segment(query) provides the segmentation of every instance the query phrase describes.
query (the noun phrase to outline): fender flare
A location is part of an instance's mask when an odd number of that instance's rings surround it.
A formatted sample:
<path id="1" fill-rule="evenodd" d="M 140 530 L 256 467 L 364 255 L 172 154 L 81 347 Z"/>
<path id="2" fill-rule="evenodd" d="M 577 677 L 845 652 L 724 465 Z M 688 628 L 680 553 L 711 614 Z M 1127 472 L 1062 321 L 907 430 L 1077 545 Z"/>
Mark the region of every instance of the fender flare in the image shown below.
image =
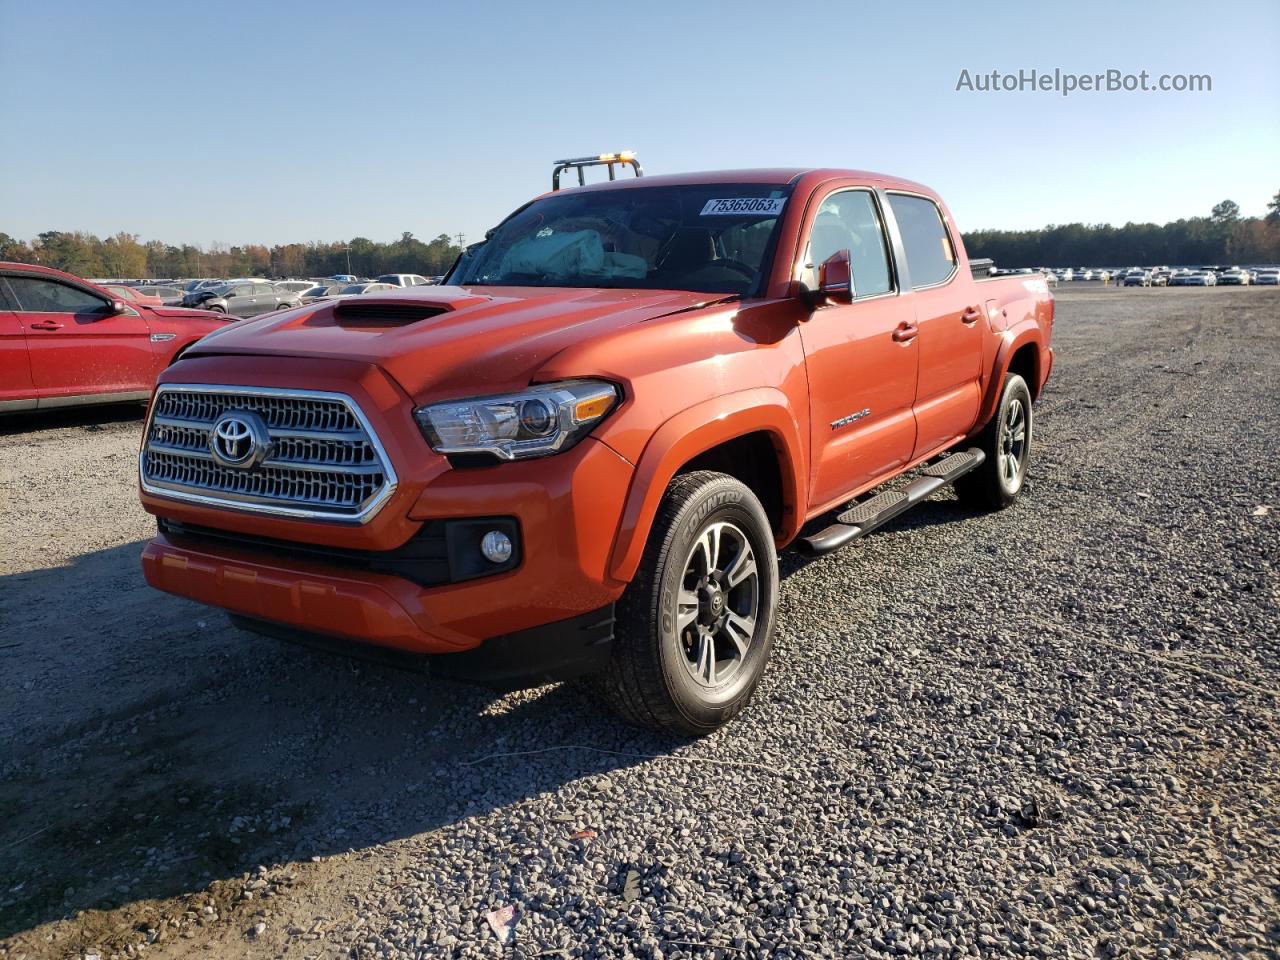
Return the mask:
<path id="1" fill-rule="evenodd" d="M 622 583 L 630 582 L 638 568 L 654 517 L 670 482 L 680 467 L 695 457 L 727 441 L 758 431 L 770 434 L 780 461 L 784 512 L 782 526 L 774 536 L 779 545 L 789 541 L 803 524 L 807 494 L 805 480 L 808 476 L 807 447 L 801 440 L 802 431 L 783 392 L 775 388 L 754 388 L 706 400 L 679 413 L 662 424 L 647 443 L 637 463 L 626 498 L 609 565 L 609 576 Z"/>
<path id="2" fill-rule="evenodd" d="M 1040 328 L 1032 320 L 1004 332 L 994 358 L 990 376 L 973 433 L 977 433 L 985 428 L 990 419 L 994 414 L 1003 387 L 1004 377 L 1014 354 L 1026 344 L 1035 344 L 1038 355 L 1042 352 L 1043 346 Z M 1038 393 L 1040 384 L 1028 384 L 1033 393 Z M 1043 364 L 1042 356 L 1037 362 L 1039 369 Z"/>

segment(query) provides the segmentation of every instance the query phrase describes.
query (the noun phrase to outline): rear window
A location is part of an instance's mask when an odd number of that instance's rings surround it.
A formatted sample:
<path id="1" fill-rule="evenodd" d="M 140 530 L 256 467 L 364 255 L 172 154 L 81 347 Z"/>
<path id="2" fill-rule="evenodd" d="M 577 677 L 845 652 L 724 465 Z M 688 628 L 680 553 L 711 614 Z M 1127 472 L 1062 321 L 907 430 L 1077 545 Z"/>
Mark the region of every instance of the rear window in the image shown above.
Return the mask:
<path id="1" fill-rule="evenodd" d="M 956 270 L 956 259 L 954 249 L 938 208 L 930 199 L 916 196 L 890 193 L 889 202 L 900 229 L 912 286 L 918 288 L 944 283 Z"/>

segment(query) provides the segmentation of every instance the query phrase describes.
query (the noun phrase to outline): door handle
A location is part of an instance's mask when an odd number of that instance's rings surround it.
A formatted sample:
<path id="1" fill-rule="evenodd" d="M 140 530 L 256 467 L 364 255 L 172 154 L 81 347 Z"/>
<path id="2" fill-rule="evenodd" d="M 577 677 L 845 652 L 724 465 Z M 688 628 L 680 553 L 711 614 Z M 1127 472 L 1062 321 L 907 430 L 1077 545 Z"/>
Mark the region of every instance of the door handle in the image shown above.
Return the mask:
<path id="1" fill-rule="evenodd" d="M 31 329 L 44 330 L 56 330 L 62 328 L 63 324 L 53 321 L 46 320 L 33 322 L 29 325 Z"/>
<path id="2" fill-rule="evenodd" d="M 908 342 L 914 339 L 918 334 L 918 327 L 913 323 L 903 321 L 893 332 L 892 339 L 897 342 Z"/>
<path id="3" fill-rule="evenodd" d="M 981 310 L 977 307 L 969 307 L 961 315 L 962 322 L 969 324 L 976 322 L 982 315 Z"/>

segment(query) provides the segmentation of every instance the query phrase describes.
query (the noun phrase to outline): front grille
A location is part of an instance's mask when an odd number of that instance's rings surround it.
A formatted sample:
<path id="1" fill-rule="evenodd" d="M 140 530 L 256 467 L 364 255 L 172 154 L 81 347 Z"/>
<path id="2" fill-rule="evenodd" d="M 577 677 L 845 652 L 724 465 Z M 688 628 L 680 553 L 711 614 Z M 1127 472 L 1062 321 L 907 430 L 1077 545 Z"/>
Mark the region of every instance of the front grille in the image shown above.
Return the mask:
<path id="1" fill-rule="evenodd" d="M 345 395 L 302 391 L 161 384 L 153 403 L 140 460 L 142 483 L 148 491 L 184 500 L 281 515 L 365 522 L 395 489 L 396 476 L 374 433 L 353 401 Z M 255 414 L 267 430 L 266 454 L 253 466 L 244 468 L 219 464 L 210 449 L 210 433 L 221 416 L 238 412 Z"/>

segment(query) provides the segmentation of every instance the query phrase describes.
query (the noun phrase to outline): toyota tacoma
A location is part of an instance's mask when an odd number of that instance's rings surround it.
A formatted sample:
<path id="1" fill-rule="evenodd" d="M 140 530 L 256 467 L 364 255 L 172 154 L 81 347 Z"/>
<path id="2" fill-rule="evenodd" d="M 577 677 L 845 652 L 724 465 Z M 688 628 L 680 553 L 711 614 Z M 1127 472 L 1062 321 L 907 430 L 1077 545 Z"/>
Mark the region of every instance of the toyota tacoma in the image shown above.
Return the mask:
<path id="1" fill-rule="evenodd" d="M 654 177 L 616 177 L 611 155 L 561 163 L 551 192 L 523 205 L 462 254 L 442 284 L 313 304 L 226 327 L 200 341 L 159 378 L 140 450 L 140 497 L 160 529 L 142 553 L 146 579 L 157 588 L 226 609 L 240 625 L 266 635 L 388 656 L 502 689 L 587 675 L 625 719 L 687 735 L 708 733 L 741 712 L 759 682 L 773 644 L 779 591 L 778 550 L 790 547 L 816 556 L 845 546 L 947 485 L 978 508 L 1006 508 L 1023 490 L 1031 448 L 1034 407 L 1052 368 L 1053 301 L 1042 275 L 991 277 L 986 262 L 971 264 L 946 206 L 932 190 L 905 180 L 847 169 L 771 169 Z M 610 180 L 558 190 L 560 172 L 608 162 Z"/>

